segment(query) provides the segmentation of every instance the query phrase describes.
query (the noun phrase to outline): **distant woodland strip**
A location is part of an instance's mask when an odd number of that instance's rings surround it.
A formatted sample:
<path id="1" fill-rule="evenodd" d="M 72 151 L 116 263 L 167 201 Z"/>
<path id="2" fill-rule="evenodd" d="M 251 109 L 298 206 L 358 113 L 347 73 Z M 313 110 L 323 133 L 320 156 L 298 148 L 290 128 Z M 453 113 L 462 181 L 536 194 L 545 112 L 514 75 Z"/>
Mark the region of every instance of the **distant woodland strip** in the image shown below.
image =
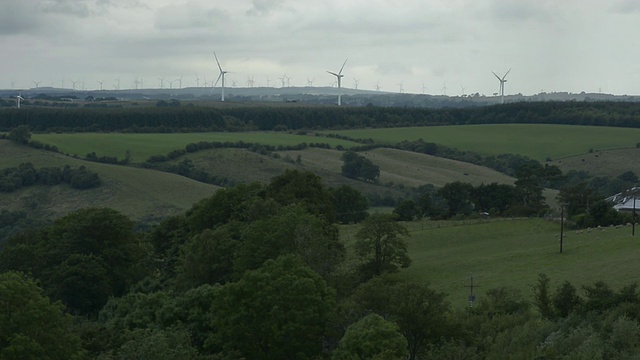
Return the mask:
<path id="1" fill-rule="evenodd" d="M 621 127 L 640 127 L 640 103 L 628 102 L 522 102 L 500 105 L 470 108 L 427 109 L 423 108 L 390 108 L 369 106 L 336 108 L 322 107 L 254 107 L 222 109 L 190 106 L 170 107 L 120 108 L 41 108 L 3 109 L 0 113 L 0 131 L 8 131 L 20 125 L 28 125 L 34 132 L 83 132 L 112 131 L 142 133 L 270 130 L 281 131 L 307 129 L 343 129 L 420 126 L 518 123 L 583 125 Z"/>
<path id="2" fill-rule="evenodd" d="M 75 189 L 85 189 L 94 188 L 100 185 L 101 181 L 97 173 L 88 171 L 84 166 L 74 169 L 67 165 L 63 168 L 57 167 L 45 167 L 37 169 L 30 163 L 23 163 L 16 167 L 5 168 L 0 170 L 0 192 L 12 192 L 24 187 L 36 185 L 47 185 L 51 186 L 66 183 Z"/>

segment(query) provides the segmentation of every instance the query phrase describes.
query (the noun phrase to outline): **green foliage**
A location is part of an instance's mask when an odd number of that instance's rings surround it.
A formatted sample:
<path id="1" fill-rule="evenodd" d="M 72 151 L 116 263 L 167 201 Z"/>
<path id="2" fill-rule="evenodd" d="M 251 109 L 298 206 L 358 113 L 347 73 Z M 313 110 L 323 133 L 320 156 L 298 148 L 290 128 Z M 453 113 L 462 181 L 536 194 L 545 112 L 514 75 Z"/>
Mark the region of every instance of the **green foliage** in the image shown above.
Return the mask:
<path id="1" fill-rule="evenodd" d="M 369 206 L 367 199 L 362 193 L 348 185 L 343 185 L 332 191 L 334 199 L 335 209 L 337 220 L 341 224 L 358 223 L 364 220 L 367 216 L 367 210 Z"/>
<path id="2" fill-rule="evenodd" d="M 287 255 L 274 260 L 269 260 L 259 269 L 246 272 L 238 282 L 229 283 L 221 287 L 213 302 L 213 325 L 217 332 L 206 341 L 205 348 L 211 352 L 239 350 L 246 358 L 258 359 L 308 358 L 319 355 L 322 349 L 322 338 L 326 331 L 326 325 L 334 304 L 335 295 L 320 276 L 305 266 L 294 255 Z"/>
<path id="3" fill-rule="evenodd" d="M 449 183 L 438 190 L 438 194 L 446 201 L 448 208 L 448 215 L 453 216 L 459 213 L 468 213 L 471 209 L 471 195 L 473 191 L 473 186 L 470 184 L 457 181 L 455 182 Z"/>
<path id="4" fill-rule="evenodd" d="M 80 346 L 80 339 L 71 332 L 72 326 L 72 317 L 63 313 L 63 308 L 60 303 L 51 303 L 48 298 L 42 295 L 42 291 L 33 280 L 23 274 L 14 272 L 0 273 L 0 359 L 79 359 L 83 357 L 83 351 Z"/>
<path id="5" fill-rule="evenodd" d="M 347 360 L 382 359 L 396 360 L 405 359 L 409 353 L 407 347 L 407 341 L 398 330 L 398 326 L 395 323 L 387 321 L 377 314 L 372 314 L 365 317 L 348 327 L 345 334 L 341 340 L 338 347 L 333 354 L 332 359 L 337 360 Z"/>
<path id="6" fill-rule="evenodd" d="M 126 217 L 111 209 L 85 209 L 70 214 L 58 220 L 52 225 L 38 232 L 14 239 L 0 251 L 0 259 L 4 269 L 29 272 L 42 281 L 47 293 L 62 301 L 70 311 L 83 314 L 96 314 L 111 296 L 119 296 L 125 293 L 128 287 L 145 276 L 148 270 L 145 261 L 148 248 L 139 241 L 133 232 L 133 222 Z"/>
<path id="7" fill-rule="evenodd" d="M 6 138 L 10 140 L 20 144 L 28 144 L 31 138 L 31 131 L 28 125 L 19 125 L 10 131 Z"/>
<path id="8" fill-rule="evenodd" d="M 405 268 L 409 266 L 411 261 L 407 253 L 407 242 L 402 238 L 410 236 L 408 230 L 403 226 L 397 223 L 393 215 L 377 213 L 370 216 L 362 223 L 362 227 L 356 234 L 355 250 L 364 263 L 362 269 L 363 275 L 366 279 L 371 276 L 378 276 L 384 273 L 397 271 L 400 267 Z"/>
<path id="9" fill-rule="evenodd" d="M 176 326 L 165 330 L 150 328 L 138 329 L 128 332 L 124 335 L 126 342 L 121 346 L 107 356 L 101 357 L 101 359 L 110 360 L 125 360 L 129 359 L 152 360 L 187 360 L 199 358 L 197 349 L 192 347 L 188 331 L 182 327 Z"/>
<path id="10" fill-rule="evenodd" d="M 36 169 L 31 163 L 22 163 L 17 167 L 7 168 L 0 170 L 0 192 L 11 192 L 21 188 L 36 185 L 56 185 L 63 182 L 70 184 L 71 187 L 77 189 L 87 189 L 96 187 L 100 185 L 101 181 L 97 173 L 89 172 L 83 165 L 77 169 L 73 169 L 67 165 L 62 169 L 53 167 Z"/>
<path id="11" fill-rule="evenodd" d="M 360 155 L 353 151 L 347 151 L 342 156 L 343 163 L 342 170 L 342 175 L 349 178 L 360 179 L 369 182 L 377 182 L 380 174 L 380 170 L 378 166 L 374 165 L 370 160 Z"/>
<path id="12" fill-rule="evenodd" d="M 582 300 L 578 295 L 575 287 L 569 282 L 565 281 L 562 285 L 557 288 L 555 293 L 552 299 L 553 305 L 557 314 L 562 317 L 566 317 L 580 306 L 582 302 Z"/>
<path id="13" fill-rule="evenodd" d="M 406 199 L 399 203 L 393 211 L 396 216 L 398 221 L 412 221 L 419 217 L 420 211 L 416 205 L 412 200 Z"/>
<path id="14" fill-rule="evenodd" d="M 534 299 L 533 303 L 538 309 L 543 318 L 553 318 L 554 314 L 553 307 L 550 290 L 550 279 L 546 274 L 540 273 L 538 277 L 538 283 L 533 287 Z"/>
<path id="15" fill-rule="evenodd" d="M 329 191 L 324 185 L 321 178 L 317 175 L 311 172 L 294 170 L 287 170 L 282 174 L 273 178 L 271 182 L 266 189 L 266 196 L 273 199 L 278 203 L 282 205 L 299 204 L 305 208 L 308 212 L 317 216 L 323 216 L 328 222 L 332 223 L 336 221 L 336 215 L 334 207 L 334 201 Z"/>
<path id="16" fill-rule="evenodd" d="M 377 277 L 362 285 L 357 289 L 354 297 L 361 314 L 371 311 L 393 321 L 398 324 L 400 333 L 405 337 L 408 343 L 409 354 L 408 358 L 412 360 L 420 357 L 428 347 L 438 344 L 444 339 L 448 338 L 455 334 L 449 317 L 450 311 L 450 306 L 445 300 L 445 294 L 434 291 L 427 286 L 413 283 L 401 283 L 389 281 L 383 278 Z"/>

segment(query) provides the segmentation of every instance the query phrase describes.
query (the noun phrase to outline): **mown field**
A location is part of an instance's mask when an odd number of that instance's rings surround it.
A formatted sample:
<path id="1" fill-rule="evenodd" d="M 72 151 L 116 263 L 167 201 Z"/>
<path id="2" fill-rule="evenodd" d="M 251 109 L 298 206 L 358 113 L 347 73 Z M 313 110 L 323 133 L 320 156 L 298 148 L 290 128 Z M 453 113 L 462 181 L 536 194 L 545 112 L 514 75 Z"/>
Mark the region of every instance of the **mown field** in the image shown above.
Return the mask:
<path id="1" fill-rule="evenodd" d="M 551 277 L 553 290 L 566 279 L 579 289 L 583 285 L 602 280 L 616 288 L 635 282 L 640 274 L 640 264 L 637 260 L 640 255 L 639 234 L 632 238 L 630 227 L 610 228 L 577 234 L 573 231 L 566 231 L 562 255 L 559 251 L 559 223 L 538 219 L 506 220 L 489 221 L 441 222 L 424 221 L 404 224 L 409 228 L 411 236 L 408 240 L 412 265 L 394 276 L 422 283 L 430 283 L 433 288 L 446 293 L 454 306 L 468 306 L 470 275 L 474 276 L 477 294 L 482 294 L 489 289 L 502 286 L 508 286 L 520 289 L 527 299 L 532 299 L 531 286 L 535 284 L 539 273 L 544 273 Z M 357 226 L 350 226 L 342 229 L 343 238 L 352 243 Z"/>
<path id="2" fill-rule="evenodd" d="M 233 142 L 242 141 L 246 143 L 257 143 L 261 144 L 291 146 L 303 143 L 327 143 L 334 147 L 338 145 L 348 148 L 358 144 L 350 141 L 305 135 L 300 135 L 277 132 L 218 132 L 214 133 L 184 133 L 150 134 L 93 133 L 33 134 L 32 139 L 48 144 L 57 146 L 62 152 L 83 157 L 89 153 L 94 152 L 99 156 L 111 156 L 124 159 L 126 151 L 130 151 L 133 162 L 143 162 L 153 155 L 164 155 L 173 150 L 183 149 L 188 144 L 202 141 L 211 142 Z"/>
<path id="3" fill-rule="evenodd" d="M 415 140 L 419 139 L 460 149 L 490 155 L 510 153 L 525 155 L 543 162 L 548 157 L 555 159 L 587 153 L 592 149 L 597 150 L 625 148 L 635 147 L 640 140 L 640 129 L 584 126 L 533 124 L 501 124 L 499 125 L 474 125 L 373 129 L 348 130 L 336 131 L 324 131 L 323 133 L 334 133 L 358 139 L 366 139 L 370 138 L 379 143 L 393 144 L 406 140 Z"/>
<path id="4" fill-rule="evenodd" d="M 554 161 L 550 164 L 557 165 L 564 173 L 571 170 L 586 171 L 595 176 L 617 176 L 627 171 L 632 171 L 636 174 L 640 174 L 640 148 L 631 148 L 627 149 L 620 149 L 600 151 L 589 153 Z"/>

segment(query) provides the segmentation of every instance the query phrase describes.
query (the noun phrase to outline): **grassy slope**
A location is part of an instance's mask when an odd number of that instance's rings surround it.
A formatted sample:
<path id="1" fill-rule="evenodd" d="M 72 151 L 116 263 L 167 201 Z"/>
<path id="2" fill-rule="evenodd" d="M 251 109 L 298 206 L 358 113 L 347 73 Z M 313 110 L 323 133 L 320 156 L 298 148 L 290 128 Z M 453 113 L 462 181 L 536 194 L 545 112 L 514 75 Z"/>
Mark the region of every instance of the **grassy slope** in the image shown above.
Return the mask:
<path id="1" fill-rule="evenodd" d="M 640 174 L 640 148 L 631 148 L 629 149 L 623 149 L 600 151 L 562 159 L 554 161 L 551 163 L 558 166 L 564 173 L 570 170 L 580 170 L 587 171 L 596 176 L 617 176 L 627 171 L 632 171 L 636 174 Z"/>
<path id="2" fill-rule="evenodd" d="M 136 134 L 102 133 L 50 134 L 33 134 L 33 139 L 44 143 L 57 146 L 62 152 L 82 156 L 95 151 L 98 156 L 114 156 L 120 159 L 124 158 L 126 150 L 130 150 L 133 161 L 142 163 L 152 155 L 163 155 L 174 150 L 183 149 L 188 144 L 202 141 L 213 142 L 233 142 L 242 141 L 246 143 L 257 143 L 269 145 L 296 145 L 302 143 L 328 143 L 332 146 L 342 145 L 347 148 L 358 144 L 349 141 L 306 135 L 300 135 L 277 132 L 241 132 L 237 133 L 218 132 L 214 133 L 183 133 L 161 134 Z"/>
<path id="3" fill-rule="evenodd" d="M 543 162 L 548 157 L 554 159 L 588 153 L 589 149 L 597 150 L 634 147 L 640 139 L 640 129 L 601 127 L 535 124 L 502 124 L 500 125 L 478 125 L 373 129 L 333 131 L 327 131 L 323 133 L 336 133 L 354 138 L 371 138 L 378 142 L 387 143 L 397 143 L 403 140 L 416 140 L 421 138 L 426 141 L 445 145 L 463 150 L 472 151 L 484 154 L 495 154 L 513 153 L 525 155 Z"/>
<path id="4" fill-rule="evenodd" d="M 559 254 L 559 224 L 541 219 L 524 219 L 520 220 L 502 220 L 486 223 L 478 222 L 457 227 L 455 222 L 444 223 L 428 222 L 404 224 L 410 229 L 412 237 L 408 239 L 410 256 L 413 260 L 412 265 L 394 276 L 422 283 L 430 283 L 434 289 L 447 293 L 452 304 L 457 307 L 468 306 L 467 298 L 469 291 L 470 274 L 474 275 L 474 284 L 479 285 L 476 294 L 482 294 L 493 287 L 508 286 L 520 289 L 527 299 L 532 299 L 531 286 L 535 284 L 539 273 L 545 273 L 552 278 L 552 290 L 568 279 L 578 290 L 583 285 L 602 280 L 617 288 L 635 281 L 640 267 L 637 259 L 640 255 L 640 249 L 637 245 L 638 238 L 632 238 L 630 228 L 598 230 L 577 234 L 573 231 L 566 232 L 563 254 Z M 352 239 L 357 227 L 351 227 L 342 232 L 347 239 Z"/>
<path id="5" fill-rule="evenodd" d="M 180 176 L 143 169 L 87 162 L 53 153 L 16 145 L 8 141 L 0 140 L 0 168 L 12 167 L 25 162 L 31 162 L 36 168 L 48 166 L 63 166 L 67 164 L 73 167 L 84 165 L 90 170 L 98 173 L 103 181 L 103 185 L 95 189 L 79 191 L 64 185 L 50 187 L 38 186 L 25 188 L 13 193 L 0 193 L 0 208 L 13 209 L 25 208 L 32 209 L 37 203 L 37 208 L 33 210 L 44 216 L 56 217 L 77 209 L 89 206 L 104 207 L 111 207 L 137 220 L 147 217 L 151 214 L 155 218 L 183 212 L 201 199 L 210 196 L 218 187 L 197 182 Z"/>

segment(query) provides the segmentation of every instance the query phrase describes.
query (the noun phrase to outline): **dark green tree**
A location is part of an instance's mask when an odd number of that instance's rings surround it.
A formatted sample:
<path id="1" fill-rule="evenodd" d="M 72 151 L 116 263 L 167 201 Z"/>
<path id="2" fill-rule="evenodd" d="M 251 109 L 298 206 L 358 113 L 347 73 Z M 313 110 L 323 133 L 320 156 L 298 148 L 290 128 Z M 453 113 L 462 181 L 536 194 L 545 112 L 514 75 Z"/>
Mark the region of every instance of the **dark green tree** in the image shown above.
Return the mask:
<path id="1" fill-rule="evenodd" d="M 84 355 L 79 338 L 72 332 L 72 318 L 63 312 L 63 306 L 59 303 L 51 303 L 48 298 L 42 295 L 42 291 L 33 280 L 24 274 L 13 272 L 0 273 L 0 359 L 81 359 Z"/>
<path id="2" fill-rule="evenodd" d="M 409 353 L 407 346 L 407 341 L 399 331 L 397 324 L 383 319 L 380 315 L 374 314 L 370 314 L 348 327 L 337 348 L 332 355 L 332 360 L 350 360 L 379 359 L 398 360 L 405 359 Z"/>
<path id="3" fill-rule="evenodd" d="M 438 194 L 446 200 L 448 208 L 448 215 L 451 217 L 457 214 L 471 211 L 472 202 L 471 204 L 472 198 L 473 186 L 470 184 L 457 181 L 446 184 L 438 190 Z"/>
<path id="4" fill-rule="evenodd" d="M 368 159 L 360 155 L 353 151 L 347 151 L 342 156 L 343 163 L 342 170 L 342 175 L 349 178 L 360 179 L 369 182 L 376 182 L 378 179 L 380 174 L 380 170 L 378 166 L 374 164 Z"/>
<path id="5" fill-rule="evenodd" d="M 420 211 L 413 200 L 405 199 L 399 203 L 393 211 L 393 214 L 397 215 L 397 220 L 402 221 L 412 221 L 419 217 Z"/>
<path id="6" fill-rule="evenodd" d="M 322 216 L 328 221 L 332 223 L 336 221 L 336 215 L 334 207 L 334 200 L 330 192 L 324 185 L 321 178 L 317 175 L 309 171 L 287 170 L 283 174 L 272 179 L 271 183 L 266 187 L 266 196 L 273 199 L 281 205 L 300 204 L 312 214 Z"/>
<path id="7" fill-rule="evenodd" d="M 335 294 L 320 276 L 307 267 L 295 255 L 287 255 L 274 260 L 269 260 L 259 269 L 246 272 L 239 281 L 222 286 L 213 300 L 212 308 L 215 312 L 212 321 L 216 333 L 207 339 L 204 347 L 212 353 L 238 351 L 245 357 L 251 359 L 276 359 L 311 358 L 321 353 L 323 337 L 326 333 L 327 322 L 335 302 Z"/>
<path id="8" fill-rule="evenodd" d="M 364 262 L 362 270 L 365 277 L 374 276 L 378 276 L 384 273 L 397 271 L 400 267 L 405 268 L 409 266 L 411 261 L 407 253 L 407 244 L 404 238 L 410 236 L 408 230 L 402 225 L 397 223 L 394 215 L 377 213 L 371 215 L 362 223 L 362 227 L 356 234 L 356 238 L 355 249 L 357 254 Z"/>
<path id="9" fill-rule="evenodd" d="M 11 130 L 7 136 L 8 139 L 17 143 L 22 144 L 28 144 L 31 138 L 31 132 L 29 126 L 25 125 L 19 125 Z"/>
<path id="10" fill-rule="evenodd" d="M 545 274 L 540 273 L 538 277 L 538 283 L 533 287 L 534 297 L 534 304 L 538 309 L 542 316 L 549 319 L 554 317 L 554 310 L 551 296 L 550 287 L 550 281 L 549 277 Z"/>
<path id="11" fill-rule="evenodd" d="M 350 186 L 346 185 L 343 185 L 333 190 L 333 194 L 337 221 L 343 224 L 356 223 L 363 221 L 367 215 L 367 210 L 369 207 L 367 199 L 362 193 Z"/>

